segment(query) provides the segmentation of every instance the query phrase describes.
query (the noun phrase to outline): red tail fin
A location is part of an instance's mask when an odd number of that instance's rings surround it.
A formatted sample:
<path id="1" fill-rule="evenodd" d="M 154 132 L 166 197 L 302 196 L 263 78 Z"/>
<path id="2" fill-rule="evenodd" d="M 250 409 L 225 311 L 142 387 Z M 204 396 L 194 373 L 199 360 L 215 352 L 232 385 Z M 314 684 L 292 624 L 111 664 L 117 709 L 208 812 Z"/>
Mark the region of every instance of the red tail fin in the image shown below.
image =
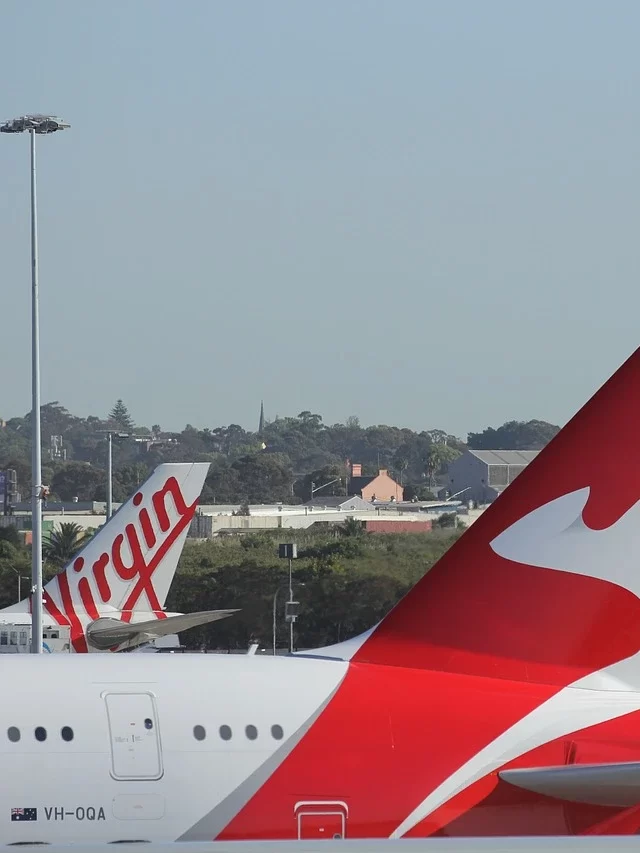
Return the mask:
<path id="1" fill-rule="evenodd" d="M 640 348 L 576 415 L 497 500 L 393 610 L 356 652 L 352 660 L 559 684 L 564 684 L 633 654 L 640 649 L 640 455 Z"/>

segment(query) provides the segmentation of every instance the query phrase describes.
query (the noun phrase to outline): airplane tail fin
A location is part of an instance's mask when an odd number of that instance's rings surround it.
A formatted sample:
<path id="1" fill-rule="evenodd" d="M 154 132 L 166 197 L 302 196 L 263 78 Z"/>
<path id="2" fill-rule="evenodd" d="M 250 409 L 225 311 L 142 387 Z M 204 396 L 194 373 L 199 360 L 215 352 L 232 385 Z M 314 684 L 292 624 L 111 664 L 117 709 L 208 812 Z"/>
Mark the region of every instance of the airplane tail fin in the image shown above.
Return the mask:
<path id="1" fill-rule="evenodd" d="M 640 417 L 640 352 L 639 348 L 402 600 L 376 627 L 360 638 L 350 660 L 564 685 L 635 654 L 640 648 L 640 454 L 638 444 Z"/>
<path id="2" fill-rule="evenodd" d="M 80 618 L 84 614 L 92 620 L 118 613 L 124 622 L 130 622 L 134 612 L 143 611 L 155 614 L 157 618 L 165 618 L 163 608 L 209 467 L 209 463 L 160 464 L 146 481 L 91 539 L 66 568 L 45 585 L 43 599 L 45 612 L 59 624 L 70 625 L 76 651 L 87 651 L 76 644 L 87 646 Z M 4 612 L 24 611 L 26 603 L 8 608 Z"/>

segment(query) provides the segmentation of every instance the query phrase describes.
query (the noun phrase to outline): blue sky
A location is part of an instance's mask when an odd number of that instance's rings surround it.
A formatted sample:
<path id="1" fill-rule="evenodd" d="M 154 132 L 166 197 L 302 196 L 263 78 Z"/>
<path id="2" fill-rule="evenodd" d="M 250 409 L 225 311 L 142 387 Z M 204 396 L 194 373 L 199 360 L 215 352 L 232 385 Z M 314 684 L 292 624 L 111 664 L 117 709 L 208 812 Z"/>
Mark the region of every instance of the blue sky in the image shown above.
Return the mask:
<path id="1" fill-rule="evenodd" d="M 75 413 L 103 415 L 122 396 L 138 423 L 159 423 L 166 429 L 231 423 L 256 428 L 261 397 L 268 417 L 312 409 L 332 423 L 356 414 L 364 424 L 387 423 L 419 429 L 442 428 L 459 435 L 508 420 L 537 417 L 562 424 L 637 346 L 640 306 L 638 109 L 640 5 L 634 2 L 471 0 L 277 0 L 245 2 L 138 0 L 3 0 L 0 119 L 45 110 L 70 121 L 72 129 L 38 141 L 43 401 L 58 400 Z M 3 380 L 0 417 L 22 414 L 30 408 L 28 138 L 3 135 L 0 139 L 0 204 Z"/>

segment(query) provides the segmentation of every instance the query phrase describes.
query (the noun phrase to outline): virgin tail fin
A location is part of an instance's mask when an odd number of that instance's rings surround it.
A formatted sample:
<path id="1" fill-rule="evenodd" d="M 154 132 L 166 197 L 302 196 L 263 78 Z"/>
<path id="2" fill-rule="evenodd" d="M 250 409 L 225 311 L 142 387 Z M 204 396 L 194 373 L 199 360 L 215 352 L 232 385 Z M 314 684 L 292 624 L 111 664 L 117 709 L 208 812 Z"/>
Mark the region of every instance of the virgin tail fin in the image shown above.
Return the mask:
<path id="1" fill-rule="evenodd" d="M 163 608 L 209 467 L 209 463 L 174 463 L 160 465 L 62 571 L 45 585 L 43 599 L 45 612 L 59 624 L 71 625 L 73 637 L 83 634 L 80 617 L 85 614 L 92 620 L 117 613 L 127 623 L 135 612 L 142 611 L 164 618 Z M 18 606 L 6 610 L 18 610 Z"/>

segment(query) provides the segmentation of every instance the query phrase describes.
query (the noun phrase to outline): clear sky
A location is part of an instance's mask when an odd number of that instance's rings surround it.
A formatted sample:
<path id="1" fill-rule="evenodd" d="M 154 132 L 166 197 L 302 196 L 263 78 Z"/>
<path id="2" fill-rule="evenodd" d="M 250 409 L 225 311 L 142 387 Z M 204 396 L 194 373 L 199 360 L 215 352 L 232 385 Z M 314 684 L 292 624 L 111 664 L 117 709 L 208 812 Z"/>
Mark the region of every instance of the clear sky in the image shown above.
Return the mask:
<path id="1" fill-rule="evenodd" d="M 109 0 L 2 0 L 1 119 L 44 110 L 70 121 L 71 130 L 38 140 L 43 401 L 58 400 L 74 413 L 103 415 L 122 396 L 137 422 L 169 429 L 237 423 L 256 429 L 261 397 L 269 418 L 311 409 L 332 423 L 356 414 L 363 424 L 386 423 L 418 429 L 442 428 L 459 435 L 512 419 L 539 418 L 562 424 L 638 345 L 640 322 L 640 51 L 640 4 L 633 0 L 438 0 Z M 29 166 L 27 136 L 0 136 L 0 204 L 2 321 L 0 417 L 22 415 L 30 408 Z"/>

